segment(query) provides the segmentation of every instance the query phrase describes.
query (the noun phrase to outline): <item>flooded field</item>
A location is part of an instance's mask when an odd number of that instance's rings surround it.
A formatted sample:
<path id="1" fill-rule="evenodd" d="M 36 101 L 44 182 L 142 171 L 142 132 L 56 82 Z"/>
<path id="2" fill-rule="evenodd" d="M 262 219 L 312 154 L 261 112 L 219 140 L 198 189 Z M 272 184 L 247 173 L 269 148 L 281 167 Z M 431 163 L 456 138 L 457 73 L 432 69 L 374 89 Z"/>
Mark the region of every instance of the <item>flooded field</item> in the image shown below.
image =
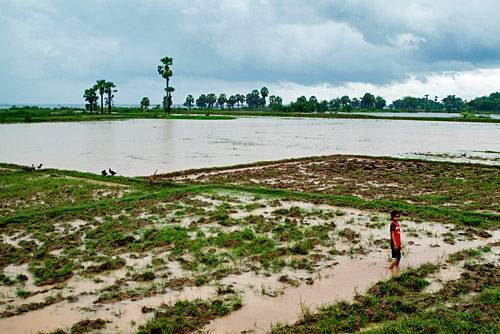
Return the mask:
<path id="1" fill-rule="evenodd" d="M 473 250 L 481 262 L 499 268 L 500 245 L 498 193 L 488 193 L 487 184 L 498 185 L 498 167 L 347 156 L 331 156 L 234 169 L 176 173 L 141 179 L 120 178 L 44 169 L 26 172 L 14 165 L 2 165 L 0 172 L 1 202 L 0 269 L 0 328 L 2 333 L 62 333 L 91 331 L 98 333 L 154 333 L 156 328 L 172 328 L 172 332 L 243 333 L 263 333 L 272 330 L 288 330 L 283 325 L 299 322 L 320 308 L 339 300 L 356 302 L 360 294 L 373 292 L 380 282 L 390 281 L 408 270 L 430 263 L 440 268 L 429 276 L 425 294 L 441 293 L 446 284 L 462 279 L 472 262 L 456 255 Z M 389 212 L 394 207 L 402 209 L 403 259 L 399 270 L 387 270 L 391 260 L 388 240 Z M 446 197 L 442 189 L 454 195 Z"/>
<path id="2" fill-rule="evenodd" d="M 157 170 L 161 173 L 197 168 L 232 165 L 320 155 L 350 154 L 482 163 L 500 165 L 500 142 L 498 138 L 500 124 L 423 121 L 365 120 L 261 117 L 240 117 L 234 120 L 135 120 L 106 122 L 7 124 L 0 125 L 0 156 L 3 162 L 27 165 L 43 163 L 45 167 L 99 173 L 110 168 L 124 176 L 151 175 Z"/>

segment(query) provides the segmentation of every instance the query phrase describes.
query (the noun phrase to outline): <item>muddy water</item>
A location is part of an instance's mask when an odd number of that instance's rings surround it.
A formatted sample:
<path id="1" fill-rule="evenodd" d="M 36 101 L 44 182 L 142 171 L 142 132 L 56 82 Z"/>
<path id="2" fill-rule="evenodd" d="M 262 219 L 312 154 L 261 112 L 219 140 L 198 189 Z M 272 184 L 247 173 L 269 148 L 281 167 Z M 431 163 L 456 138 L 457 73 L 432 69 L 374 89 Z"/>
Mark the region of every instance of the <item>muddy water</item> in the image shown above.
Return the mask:
<path id="1" fill-rule="evenodd" d="M 94 319 L 101 318 L 107 322 L 105 329 L 99 331 L 99 333 L 136 333 L 139 325 L 143 323 L 148 319 L 153 316 L 153 313 L 145 314 L 141 311 L 143 306 L 156 308 L 163 304 L 175 303 L 178 300 L 192 300 L 198 298 L 208 298 L 214 295 L 215 289 L 211 287 L 199 287 L 195 288 L 187 288 L 180 292 L 173 292 L 170 294 L 154 296 L 136 301 L 127 300 L 111 304 L 107 304 L 101 307 L 97 307 L 93 304 L 94 296 L 84 296 L 80 297 L 77 303 L 62 302 L 39 310 L 29 312 L 29 313 L 11 318 L 1 319 L 0 324 L 1 333 L 32 333 L 40 331 L 51 331 L 57 328 L 65 328 L 70 327 L 77 322 L 83 319 Z"/>
<path id="2" fill-rule="evenodd" d="M 263 272 L 256 274 L 242 263 L 242 274 L 229 276 L 217 283 L 224 285 L 232 285 L 243 301 L 243 308 L 208 325 L 205 329 L 215 333 L 232 333 L 250 329 L 258 333 L 266 332 L 272 324 L 295 322 L 305 307 L 313 311 L 319 306 L 340 299 L 351 300 L 356 291 L 363 292 L 372 284 L 382 279 L 387 279 L 398 272 L 387 270 L 390 259 L 390 251 L 376 243 L 381 240 L 387 241 L 387 215 L 372 212 L 292 201 L 282 201 L 278 206 L 265 200 L 259 200 L 264 207 L 245 212 L 238 210 L 232 214 L 234 219 L 252 214 L 274 219 L 280 219 L 272 212 L 278 209 L 299 208 L 303 216 L 298 224 L 309 226 L 334 222 L 336 226 L 329 235 L 337 251 L 346 251 L 345 255 L 330 256 L 331 246 L 318 245 L 312 253 L 324 256 L 314 264 L 315 271 L 295 270 L 288 267 L 279 272 L 266 276 Z M 7 305 L 11 306 L 44 301 L 48 297 L 56 297 L 60 293 L 62 297 L 75 296 L 79 299 L 73 303 L 65 301 L 21 315 L 0 319 L 0 332 L 27 333 L 43 330 L 51 331 L 57 328 L 68 328 L 80 320 L 102 318 L 108 322 L 102 333 L 133 333 L 151 317 L 152 313 L 143 314 L 140 309 L 144 306 L 156 308 L 163 303 L 170 303 L 180 299 L 207 299 L 216 297 L 217 286 L 187 287 L 181 292 L 168 289 L 155 295 L 137 300 L 130 298 L 112 303 L 95 303 L 102 291 L 127 275 L 128 269 L 124 268 L 87 277 L 77 275 L 66 281 L 61 288 L 57 285 L 37 287 L 27 265 L 20 266 L 10 265 L 4 271 L 10 278 L 23 273 L 29 278 L 23 287 L 25 291 L 38 293 L 25 299 L 16 298 L 16 287 L 2 287 L 0 300 L 7 303 L 0 306 L 1 311 L 8 310 Z M 431 223 L 418 223 L 402 220 L 403 245 L 403 257 L 401 270 L 427 262 L 437 263 L 445 259 L 445 254 L 499 240 L 500 232 L 492 232 L 492 238 L 467 241 L 454 226 Z M 168 279 L 192 277 L 193 273 L 183 271 L 179 262 L 169 262 L 156 272 L 158 278 L 153 282 L 158 287 L 164 287 Z M 151 266 L 154 256 L 165 259 L 168 253 L 154 254 L 120 254 L 136 272 L 155 269 Z M 347 228 L 352 229 L 361 235 L 355 243 L 338 237 L 338 232 Z M 85 221 L 75 220 L 57 227 L 67 232 L 83 228 Z M 433 278 L 436 282 L 432 288 L 439 288 L 439 281 L 454 277 L 458 272 L 451 270 Z M 127 280 L 127 289 L 147 288 L 152 282 L 138 282 Z M 232 205 L 253 203 L 253 198 L 233 197 Z M 456 241 L 454 246 L 443 241 L 444 233 L 451 233 Z M 216 205 L 222 201 L 199 195 L 197 199 Z M 295 284 L 281 283 L 278 278 L 286 274 Z M 300 260 L 309 257 L 295 255 L 283 259 L 288 263 L 293 259 Z M 167 279 L 160 278 L 164 272 L 169 272 Z M 307 280 L 313 281 L 313 285 L 306 285 Z M 354 252 L 361 247 L 364 253 Z M 336 216 L 322 214 L 335 212 Z M 81 263 L 86 267 L 93 263 Z M 203 230 L 211 228 L 207 225 Z"/>
<path id="3" fill-rule="evenodd" d="M 468 161 L 461 154 L 481 156 L 487 159 L 484 163 L 500 164 L 499 154 L 486 152 L 500 152 L 499 124 L 376 120 L 344 120 L 296 118 L 247 117 L 234 120 L 136 120 L 109 122 L 14 124 L 0 124 L 0 156 L 2 161 L 27 165 L 43 163 L 45 167 L 85 171 L 97 173 L 110 167 L 125 176 L 148 175 L 179 170 L 319 155 L 348 154 L 421 158 L 423 154 L 448 154 L 447 160 Z"/>
<path id="4" fill-rule="evenodd" d="M 446 255 L 463 249 L 477 247 L 486 243 L 487 241 L 479 239 L 472 241 L 457 241 L 455 245 L 439 242 L 439 247 L 436 247 L 436 241 L 440 238 L 429 237 L 407 238 L 416 242 L 412 245 L 406 245 L 400 269 L 388 270 L 390 253 L 386 250 L 371 252 L 366 256 L 355 258 L 338 257 L 334 262 L 339 262 L 334 267 L 322 270 L 312 285 L 303 285 L 299 287 L 286 289 L 283 294 L 273 298 L 260 294 L 246 294 L 243 308 L 225 317 L 217 319 L 204 328 L 214 334 L 237 333 L 247 330 L 256 333 L 266 333 L 273 324 L 293 323 L 299 319 L 303 311 L 304 306 L 312 312 L 320 306 L 331 303 L 336 300 L 352 300 L 357 292 L 363 292 L 373 284 L 380 280 L 387 279 L 409 267 L 415 267 L 427 262 L 436 263 L 442 262 Z M 459 269 L 454 267 L 433 279 L 445 280 L 451 279 L 459 274 Z M 441 232 L 447 230 L 440 226 L 418 226 L 428 231 Z M 495 241 L 500 239 L 500 233 L 495 232 L 493 237 L 488 241 Z M 429 289 L 438 289 L 441 283 L 436 283 Z M 245 281 L 251 284 L 257 280 L 247 278 Z M 234 278 L 233 285 L 241 278 Z M 268 286 L 273 286 L 271 281 Z"/>

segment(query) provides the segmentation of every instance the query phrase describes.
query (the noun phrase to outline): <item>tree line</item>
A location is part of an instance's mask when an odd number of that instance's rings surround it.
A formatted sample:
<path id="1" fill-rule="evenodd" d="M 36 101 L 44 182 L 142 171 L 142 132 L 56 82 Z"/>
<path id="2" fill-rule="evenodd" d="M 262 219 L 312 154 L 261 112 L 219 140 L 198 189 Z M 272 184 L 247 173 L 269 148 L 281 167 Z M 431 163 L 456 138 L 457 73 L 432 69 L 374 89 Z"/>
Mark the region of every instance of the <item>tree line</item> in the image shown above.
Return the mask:
<path id="1" fill-rule="evenodd" d="M 186 98 L 184 106 L 191 109 L 195 106 L 199 109 L 212 109 L 217 108 L 224 109 L 243 108 L 246 103 L 246 108 L 269 108 L 276 111 L 304 113 L 338 111 L 350 112 L 356 110 L 378 110 L 389 109 L 413 111 L 500 111 L 500 92 L 492 93 L 488 96 L 478 97 L 467 101 L 455 95 L 449 95 L 439 101 L 438 96 L 430 97 L 428 93 L 422 97 L 407 96 L 394 100 L 389 106 L 383 97 L 374 95 L 368 92 L 361 97 L 350 97 L 346 95 L 328 100 L 319 100 L 314 96 L 310 96 L 308 100 L 304 95 L 299 97 L 288 105 L 283 105 L 281 96 L 271 95 L 267 87 L 263 87 L 259 90 L 255 89 L 247 94 L 236 94 L 228 96 L 222 92 L 218 97 L 215 93 L 201 94 L 196 100 L 190 93 Z M 98 94 L 100 95 L 101 107 L 101 114 L 105 113 L 103 95 L 107 95 L 105 102 L 110 114 L 114 96 L 113 93 L 117 91 L 114 83 L 103 80 L 97 80 L 95 85 L 85 91 L 83 97 L 87 103 L 86 108 L 91 112 L 97 108 Z M 162 64 L 157 67 L 158 73 L 166 80 L 165 95 L 163 99 L 163 106 L 166 113 L 170 114 L 172 103 L 172 93 L 176 90 L 169 84 L 172 74 L 173 57 L 165 57 L 160 60 Z M 150 105 L 149 97 L 143 97 L 140 102 L 141 108 L 147 110 Z"/>
<path id="2" fill-rule="evenodd" d="M 229 110 L 235 108 L 235 104 L 239 109 L 246 103 L 249 108 L 264 108 L 267 106 L 273 109 L 279 109 L 282 105 L 282 98 L 278 96 L 272 95 L 270 97 L 268 87 L 263 87 L 259 90 L 255 89 L 246 95 L 242 94 L 236 94 L 228 96 L 224 93 L 222 93 L 217 97 L 216 93 L 202 94 L 195 100 L 191 94 L 188 95 L 183 105 L 191 110 L 195 104 L 198 109 L 211 109 L 217 107 L 223 110 L 226 106 Z M 270 100 L 267 100 L 268 95 Z"/>
<path id="3" fill-rule="evenodd" d="M 113 82 L 109 82 L 105 80 L 97 80 L 95 85 L 85 90 L 83 97 L 86 102 L 86 109 L 90 111 L 90 115 L 94 109 L 97 109 L 97 105 L 98 97 L 97 92 L 100 96 L 101 114 L 105 113 L 104 112 L 104 104 L 103 97 L 106 93 L 105 103 L 108 108 L 108 112 L 111 113 L 111 107 L 113 103 L 113 99 L 114 97 L 113 93 L 117 92 L 115 84 Z"/>

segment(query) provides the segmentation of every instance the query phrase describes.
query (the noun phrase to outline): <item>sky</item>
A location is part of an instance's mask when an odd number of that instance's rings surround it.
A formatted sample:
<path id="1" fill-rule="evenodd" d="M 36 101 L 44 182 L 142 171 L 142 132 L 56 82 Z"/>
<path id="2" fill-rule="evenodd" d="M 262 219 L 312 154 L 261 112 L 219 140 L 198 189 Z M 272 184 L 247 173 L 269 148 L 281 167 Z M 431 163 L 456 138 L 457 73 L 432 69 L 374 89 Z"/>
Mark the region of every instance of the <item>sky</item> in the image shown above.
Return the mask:
<path id="1" fill-rule="evenodd" d="M 265 85 L 271 94 L 281 96 L 286 104 L 301 96 L 315 96 L 322 101 L 345 95 L 359 98 L 367 92 L 384 97 L 389 102 L 405 96 L 422 97 L 427 94 L 440 99 L 452 94 L 468 99 L 500 91 L 500 8 L 500 1 L 488 0 L 247 0 L 0 0 L 0 104 L 83 104 L 83 92 L 101 78 L 116 84 L 115 105 L 138 104 L 143 97 L 149 97 L 152 104 L 159 104 L 164 94 L 165 80 L 156 72 L 161 58 L 166 56 L 174 58 L 170 85 L 175 88 L 173 104 L 182 104 L 190 93 L 196 98 L 201 94 L 246 94 Z"/>

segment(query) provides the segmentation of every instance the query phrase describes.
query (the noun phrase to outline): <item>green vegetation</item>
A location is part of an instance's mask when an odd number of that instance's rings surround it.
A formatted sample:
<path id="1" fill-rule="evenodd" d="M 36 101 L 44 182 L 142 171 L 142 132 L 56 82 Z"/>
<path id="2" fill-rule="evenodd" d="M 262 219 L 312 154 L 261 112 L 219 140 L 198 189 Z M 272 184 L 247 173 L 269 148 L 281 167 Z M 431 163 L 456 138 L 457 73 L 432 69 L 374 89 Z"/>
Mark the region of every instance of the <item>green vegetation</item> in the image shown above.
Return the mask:
<path id="1" fill-rule="evenodd" d="M 232 296 L 219 301 L 219 299 L 206 301 L 201 300 L 189 301 L 179 301 L 172 305 L 164 305 L 159 309 L 155 311 L 155 317 L 146 324 L 140 327 L 138 334 L 169 333 L 191 333 L 201 328 L 215 318 L 223 316 L 242 307 L 242 303 L 236 294 Z"/>
<path id="2" fill-rule="evenodd" d="M 172 101 L 172 93 L 175 89 L 169 85 L 169 81 L 172 76 L 172 71 L 170 67 L 173 65 L 173 58 L 167 57 L 161 58 L 162 65 L 159 65 L 157 69 L 159 74 L 166 80 L 166 86 L 165 90 L 166 94 L 163 99 L 164 108 L 166 113 L 170 116 Z"/>
<path id="3" fill-rule="evenodd" d="M 274 278 L 277 283 L 290 287 L 316 283 L 325 268 L 332 266 L 336 257 L 362 257 L 372 252 L 387 252 L 386 213 L 395 208 L 403 210 L 403 219 L 455 224 L 435 237 L 437 242 L 458 242 L 492 237 L 483 228 L 498 229 L 500 210 L 497 189 L 500 181 L 499 166 L 429 162 L 417 160 L 344 156 L 331 156 L 258 163 L 259 169 L 231 170 L 235 166 L 180 172 L 148 178 L 105 177 L 88 173 L 50 169 L 23 170 L 22 165 L 0 164 L 0 224 L 2 231 L 0 242 L 0 284 L 13 286 L 17 302 L 3 306 L 3 317 L 15 316 L 64 301 L 75 302 L 82 296 L 65 288 L 81 279 L 93 282 L 93 293 L 81 293 L 95 305 L 108 305 L 126 300 L 134 301 L 196 286 L 213 287 L 214 299 L 176 302 L 142 311 L 155 311 L 154 317 L 139 329 L 140 333 L 196 332 L 210 321 L 241 308 L 240 288 L 221 284 L 222 278 L 247 272 Z M 474 318 L 487 323 L 484 328 L 496 330 L 495 323 L 477 315 L 485 303 L 493 308 L 485 313 L 494 320 L 498 295 L 498 268 L 485 262 L 476 263 L 496 246 L 489 244 L 477 249 L 466 249 L 449 257 L 447 264 L 465 267 L 465 274 L 444 284 L 444 288 L 436 292 L 425 292 L 443 266 L 427 264 L 376 284 L 364 295 L 358 295 L 353 303 L 344 302 L 326 306 L 315 315 L 304 307 L 304 318 L 298 324 L 273 329 L 278 333 L 356 331 L 370 324 L 381 326 L 371 330 L 397 331 L 405 325 L 409 328 L 466 329 L 476 330 Z M 424 224 L 414 223 L 407 235 L 413 239 L 433 237 L 435 232 L 424 229 Z M 30 303 L 30 298 L 50 285 L 59 290 L 57 295 L 46 293 L 42 302 Z M 203 182 L 175 181 L 176 176 L 212 172 L 203 176 Z M 274 287 L 256 287 L 263 296 L 272 298 L 282 293 Z M 101 321 L 75 324 L 77 331 L 104 325 Z M 25 264 L 25 273 L 16 275 L 6 268 Z M 458 323 L 457 327 L 448 327 L 439 319 L 442 315 Z M 353 208 L 366 211 L 359 215 Z"/>
<path id="4" fill-rule="evenodd" d="M 357 295 L 352 303 L 344 301 L 321 307 L 318 313 L 312 314 L 309 309 L 303 315 L 302 319 L 292 325 L 278 326 L 270 332 L 274 334 L 283 333 L 321 333 L 356 332 L 371 325 L 375 328 L 364 332 L 371 333 L 455 333 L 463 332 L 494 333 L 500 329 L 500 299 L 499 278 L 500 268 L 490 264 L 464 264 L 464 272 L 459 279 L 445 282 L 441 288 L 435 292 L 425 292 L 424 288 L 430 284 L 428 280 L 429 276 L 440 270 L 438 266 L 425 264 L 416 269 L 411 269 L 398 276 L 394 276 L 388 281 L 380 281 L 362 295 Z"/>
<path id="5" fill-rule="evenodd" d="M 12 107 L 8 109 L 0 109 L 0 123 L 43 122 L 72 122 L 95 121 L 108 121 L 134 119 L 185 119 L 208 120 L 217 120 L 234 119 L 235 117 L 220 115 L 205 115 L 205 113 L 198 115 L 192 115 L 183 113 L 179 113 L 175 115 L 166 115 L 158 109 L 147 110 L 139 108 L 129 108 L 113 107 L 111 114 L 97 114 L 73 108 L 65 108 L 65 107 L 50 109 L 52 108 L 24 107 Z"/>

